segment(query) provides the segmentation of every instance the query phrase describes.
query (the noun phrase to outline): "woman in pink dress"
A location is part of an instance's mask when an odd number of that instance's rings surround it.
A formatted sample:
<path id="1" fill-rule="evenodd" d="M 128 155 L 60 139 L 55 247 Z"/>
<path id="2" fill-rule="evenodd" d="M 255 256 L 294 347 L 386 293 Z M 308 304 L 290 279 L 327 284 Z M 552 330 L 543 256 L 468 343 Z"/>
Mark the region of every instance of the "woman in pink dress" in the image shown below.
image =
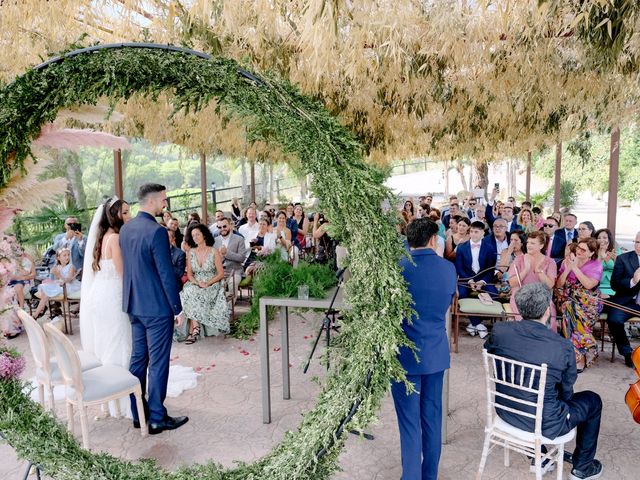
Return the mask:
<path id="1" fill-rule="evenodd" d="M 556 283 L 557 290 L 556 299 L 561 318 L 561 334 L 572 341 L 576 355 L 576 365 L 578 372 L 591 365 L 597 357 L 598 353 L 597 343 L 593 335 L 592 328 L 599 318 L 602 307 L 599 286 L 603 271 L 603 264 L 598 258 L 598 244 L 594 238 L 588 237 L 579 240 L 576 246 L 575 254 L 570 254 L 563 262 Z"/>
<path id="2" fill-rule="evenodd" d="M 533 283 L 542 283 L 551 289 L 555 285 L 557 274 L 557 267 L 554 260 L 545 255 L 549 239 L 545 233 L 540 231 L 534 231 L 528 234 L 527 243 L 527 253 L 519 256 L 515 258 L 508 271 L 508 275 L 511 291 L 510 306 L 515 315 L 515 320 L 521 320 L 515 301 L 515 294 L 519 288 L 525 285 Z M 551 305 L 550 330 L 557 331 L 556 311 L 552 301 Z"/>

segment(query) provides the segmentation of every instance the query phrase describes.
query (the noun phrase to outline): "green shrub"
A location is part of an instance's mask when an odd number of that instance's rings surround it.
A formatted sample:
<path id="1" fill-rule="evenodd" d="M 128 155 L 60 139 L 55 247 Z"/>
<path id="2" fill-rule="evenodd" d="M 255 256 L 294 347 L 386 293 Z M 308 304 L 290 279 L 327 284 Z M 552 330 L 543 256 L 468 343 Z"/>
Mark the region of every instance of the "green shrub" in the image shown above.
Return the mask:
<path id="1" fill-rule="evenodd" d="M 264 266 L 254 278 L 253 285 L 254 294 L 250 311 L 243 315 L 234 326 L 233 335 L 238 338 L 246 338 L 254 334 L 259 329 L 259 303 L 261 296 L 296 297 L 298 293 L 298 287 L 306 284 L 309 288 L 309 297 L 323 298 L 327 290 L 336 284 L 336 276 L 332 269 L 326 265 L 300 261 L 296 269 L 281 258 L 279 252 L 275 252 L 261 260 Z M 271 319 L 274 310 L 270 308 L 268 314 Z"/>

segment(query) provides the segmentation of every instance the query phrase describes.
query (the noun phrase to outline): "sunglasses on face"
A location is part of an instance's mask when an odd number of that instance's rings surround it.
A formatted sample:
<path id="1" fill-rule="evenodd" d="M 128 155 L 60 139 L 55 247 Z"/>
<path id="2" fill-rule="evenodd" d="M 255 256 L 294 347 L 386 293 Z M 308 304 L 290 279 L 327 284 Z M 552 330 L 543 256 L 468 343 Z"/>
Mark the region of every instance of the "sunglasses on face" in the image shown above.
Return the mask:
<path id="1" fill-rule="evenodd" d="M 552 228 L 556 225 L 552 224 L 545 223 L 544 225 L 543 223 L 543 227 L 548 228 Z"/>
<path id="2" fill-rule="evenodd" d="M 226 229 L 230 228 L 226 225 L 221 225 L 223 226 L 218 226 L 219 229 Z"/>

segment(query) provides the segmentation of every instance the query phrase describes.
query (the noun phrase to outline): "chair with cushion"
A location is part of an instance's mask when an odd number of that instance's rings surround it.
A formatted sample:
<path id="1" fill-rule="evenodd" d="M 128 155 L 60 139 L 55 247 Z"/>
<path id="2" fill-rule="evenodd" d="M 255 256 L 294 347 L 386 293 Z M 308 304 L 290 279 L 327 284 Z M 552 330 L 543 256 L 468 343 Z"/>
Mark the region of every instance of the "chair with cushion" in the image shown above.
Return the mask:
<path id="1" fill-rule="evenodd" d="M 505 320 L 507 316 L 502 304 L 494 300 L 492 304 L 486 305 L 476 298 L 465 298 L 459 299 L 457 295 L 453 298 L 452 309 L 452 326 L 453 334 L 451 337 L 451 342 L 454 347 L 454 352 L 458 353 L 459 322 L 460 316 L 471 316 Z"/>
<path id="2" fill-rule="evenodd" d="M 87 406 L 101 405 L 133 394 L 136 399 L 142 437 L 146 436 L 146 422 L 142 400 L 142 393 L 139 380 L 126 369 L 115 365 L 105 365 L 86 371 L 82 371 L 79 357 L 70 340 L 59 330 L 47 323 L 44 328 L 54 348 L 64 383 L 67 387 L 66 395 L 69 430 L 73 433 L 74 423 L 74 406 L 78 407 L 80 415 L 83 443 L 84 448 L 89 449 L 89 440 Z"/>
<path id="3" fill-rule="evenodd" d="M 28 337 L 30 348 L 36 367 L 36 379 L 38 384 L 39 400 L 44 408 L 44 388 L 47 388 L 49 399 L 49 408 L 53 411 L 55 410 L 54 399 L 53 386 L 57 384 L 63 384 L 62 376 L 56 359 L 51 357 L 51 348 L 48 339 L 39 323 L 23 310 L 17 310 L 17 314 L 23 325 Z M 81 370 L 88 370 L 101 366 L 100 362 L 94 355 L 83 352 L 77 352 L 81 362 Z"/>
<path id="4" fill-rule="evenodd" d="M 476 480 L 480 480 L 489 454 L 496 445 L 504 448 L 504 465 L 509 467 L 509 451 L 513 450 L 534 459 L 534 467 L 537 480 L 541 480 L 543 473 L 543 462 L 548 461 L 545 471 L 555 462 L 557 473 L 557 480 L 561 480 L 563 475 L 564 445 L 575 437 L 576 432 L 575 428 L 566 434 L 552 439 L 542 436 L 542 418 L 547 370 L 547 364 L 534 365 L 491 354 L 483 349 L 483 361 L 486 375 L 487 397 L 487 423 L 485 427 L 485 441 Z M 534 420 L 534 432 L 525 431 L 511 425 L 497 415 L 497 408 L 532 420 Z M 513 390 L 525 392 L 531 397 L 535 397 L 536 401 L 529 401 L 504 393 L 505 388 L 499 389 L 499 385 Z M 548 448 L 547 453 L 542 453 L 542 444 Z"/>

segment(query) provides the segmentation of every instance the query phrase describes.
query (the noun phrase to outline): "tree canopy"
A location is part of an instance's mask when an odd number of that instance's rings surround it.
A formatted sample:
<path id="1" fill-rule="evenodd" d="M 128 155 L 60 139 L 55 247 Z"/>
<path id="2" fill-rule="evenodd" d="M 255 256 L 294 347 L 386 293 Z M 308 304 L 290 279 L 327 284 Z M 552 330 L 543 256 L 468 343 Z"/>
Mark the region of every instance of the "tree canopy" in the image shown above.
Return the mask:
<path id="1" fill-rule="evenodd" d="M 26 68 L 75 42 L 151 41 L 183 45 L 214 54 L 222 54 L 261 71 L 272 71 L 298 85 L 304 92 L 322 100 L 357 135 L 374 161 L 425 154 L 439 158 L 470 157 L 488 159 L 509 155 L 519 155 L 574 136 L 582 130 L 618 125 L 634 116 L 638 89 L 635 78 L 638 70 L 638 3 L 631 0 L 499 0 L 493 1 L 431 0 L 312 0 L 157 1 L 131 0 L 54 2 L 48 1 L 0 2 L 0 77 L 7 82 Z M 164 124 L 161 134 L 196 151 L 244 148 L 244 130 L 223 123 L 212 108 Z M 133 131 L 154 131 L 144 127 L 165 118 L 166 102 L 153 104 L 130 101 L 130 108 L 140 110 Z"/>

